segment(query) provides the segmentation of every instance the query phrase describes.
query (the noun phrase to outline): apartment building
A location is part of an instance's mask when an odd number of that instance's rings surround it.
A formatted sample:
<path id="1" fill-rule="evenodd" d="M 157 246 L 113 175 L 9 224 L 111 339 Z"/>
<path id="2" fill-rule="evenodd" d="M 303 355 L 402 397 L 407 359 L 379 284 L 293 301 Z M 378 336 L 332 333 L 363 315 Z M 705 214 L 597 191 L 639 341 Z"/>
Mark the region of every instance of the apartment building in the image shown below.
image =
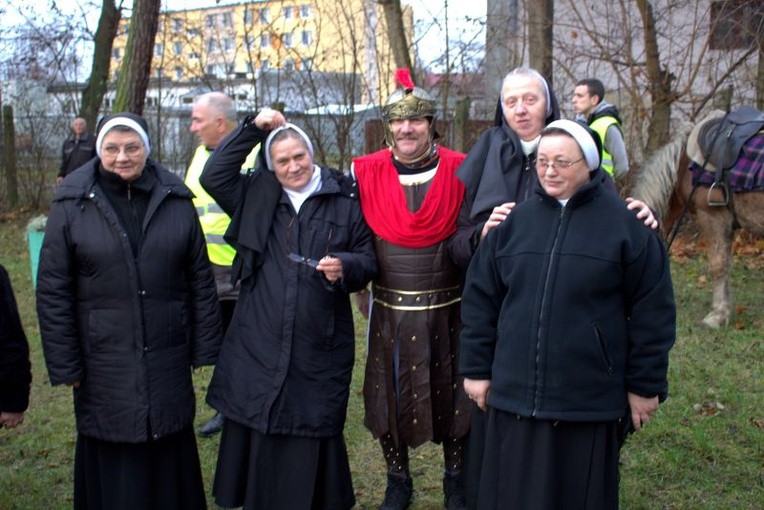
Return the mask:
<path id="1" fill-rule="evenodd" d="M 394 67 L 383 14 L 380 5 L 373 0 L 255 0 L 220 6 L 210 0 L 211 7 L 161 12 L 152 65 L 152 77 L 178 83 L 211 80 L 255 80 L 263 73 L 339 73 L 362 76 L 361 94 L 366 102 L 375 103 L 389 94 L 393 86 L 391 79 Z M 121 22 L 118 35 L 114 42 L 111 68 L 117 73 L 124 54 L 129 30 L 129 18 Z M 413 33 L 413 12 L 407 6 L 404 10 L 404 19 L 410 38 Z"/>

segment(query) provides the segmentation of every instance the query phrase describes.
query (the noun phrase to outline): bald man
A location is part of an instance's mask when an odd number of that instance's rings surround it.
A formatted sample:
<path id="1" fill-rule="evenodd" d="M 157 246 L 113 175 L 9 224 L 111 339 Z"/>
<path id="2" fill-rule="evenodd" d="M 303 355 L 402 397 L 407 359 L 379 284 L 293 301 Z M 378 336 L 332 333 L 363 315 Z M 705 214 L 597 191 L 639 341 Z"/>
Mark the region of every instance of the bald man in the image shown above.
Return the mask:
<path id="1" fill-rule="evenodd" d="M 58 175 L 56 180 L 59 185 L 66 176 L 96 156 L 95 139 L 87 130 L 87 123 L 85 119 L 81 117 L 76 117 L 72 122 L 70 127 L 71 133 L 69 137 L 64 141 L 62 149 L 62 159 Z"/>
<path id="2" fill-rule="evenodd" d="M 237 125 L 236 109 L 233 100 L 227 95 L 221 92 L 208 92 L 195 98 L 192 110 L 190 131 L 195 134 L 200 143 L 196 150 L 187 172 L 185 182 L 195 195 L 194 202 L 205 237 L 208 254 L 215 275 L 218 298 L 222 313 L 224 330 L 228 328 L 240 289 L 231 282 L 231 268 L 236 251 L 224 241 L 223 237 L 231 220 L 199 184 L 199 178 L 210 155 L 220 143 Z M 199 428 L 199 435 L 208 438 L 222 430 L 223 418 L 219 412 Z M 241 170 L 245 170 L 253 167 L 258 148 L 257 146 L 248 157 Z"/>

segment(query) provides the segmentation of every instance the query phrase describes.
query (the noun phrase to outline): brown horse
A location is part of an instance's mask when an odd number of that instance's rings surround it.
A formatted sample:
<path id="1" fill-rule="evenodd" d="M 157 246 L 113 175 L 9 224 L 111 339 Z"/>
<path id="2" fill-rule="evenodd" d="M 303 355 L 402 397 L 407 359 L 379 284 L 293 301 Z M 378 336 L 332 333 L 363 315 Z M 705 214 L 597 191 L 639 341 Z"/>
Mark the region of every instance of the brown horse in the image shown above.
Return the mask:
<path id="1" fill-rule="evenodd" d="M 703 320 L 704 325 L 714 329 L 728 324 L 732 309 L 729 279 L 729 273 L 732 257 L 732 245 L 734 230 L 742 228 L 755 235 L 764 235 L 764 191 L 730 193 L 729 206 L 709 206 L 709 201 L 719 201 L 723 199 L 719 190 L 714 190 L 709 197 L 709 188 L 701 186 L 692 195 L 692 175 L 689 170 L 690 160 L 686 153 L 686 143 L 693 125 L 684 124 L 678 128 L 673 140 L 659 150 L 643 164 L 636 177 L 631 196 L 644 200 L 663 220 L 663 232 L 668 233 L 691 197 L 687 210 L 700 230 L 707 247 L 708 266 L 713 282 L 713 296 L 711 310 Z"/>

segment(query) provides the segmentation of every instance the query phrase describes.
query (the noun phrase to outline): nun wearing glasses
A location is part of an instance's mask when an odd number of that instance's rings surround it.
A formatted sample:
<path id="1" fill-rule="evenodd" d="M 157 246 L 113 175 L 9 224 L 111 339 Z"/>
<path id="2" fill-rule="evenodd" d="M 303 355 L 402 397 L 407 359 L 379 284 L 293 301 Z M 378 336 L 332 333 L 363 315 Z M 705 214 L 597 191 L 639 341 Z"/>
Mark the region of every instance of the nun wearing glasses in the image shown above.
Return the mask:
<path id="1" fill-rule="evenodd" d="M 363 288 L 377 273 L 372 234 L 362 216 L 354 182 L 336 171 L 314 164 L 312 143 L 300 128 L 287 122 L 280 112 L 266 108 L 253 119 L 248 118 L 222 142 L 210 158 L 201 177 L 201 184 L 232 219 L 225 238 L 238 251 L 233 267 L 234 278 L 241 281 L 241 292 L 208 390 L 207 403 L 225 415 L 213 491 L 217 505 L 250 509 L 349 509 L 356 504 L 343 434 L 354 358 L 354 329 L 349 294 Z M 239 171 L 247 155 L 257 143 L 264 143 L 256 168 L 246 176 Z"/>
<path id="2" fill-rule="evenodd" d="M 469 268 L 463 295 L 460 369 L 467 395 L 488 413 L 487 437 L 477 500 L 479 509 L 520 508 L 563 508 L 611 509 L 618 507 L 618 433 L 622 421 L 630 419 L 638 431 L 650 420 L 667 396 L 668 353 L 675 340 L 675 307 L 667 253 L 657 233 L 633 219 L 633 214 L 616 194 L 605 191 L 598 149 L 588 129 L 572 121 L 560 120 L 550 123 L 541 133 L 536 162 L 537 182 L 534 195 L 519 205 L 479 246 Z"/>
<path id="3" fill-rule="evenodd" d="M 100 125 L 96 143 L 97 157 L 70 174 L 58 185 L 47 222 L 37 281 L 37 308 L 44 353 L 51 384 L 72 386 L 77 435 L 74 463 L 74 509 L 206 509 L 206 500 L 193 426 L 195 406 L 191 367 L 214 364 L 223 335 L 213 275 L 191 193 L 181 180 L 149 157 L 151 149 L 146 120 L 129 112 L 105 116 Z"/>

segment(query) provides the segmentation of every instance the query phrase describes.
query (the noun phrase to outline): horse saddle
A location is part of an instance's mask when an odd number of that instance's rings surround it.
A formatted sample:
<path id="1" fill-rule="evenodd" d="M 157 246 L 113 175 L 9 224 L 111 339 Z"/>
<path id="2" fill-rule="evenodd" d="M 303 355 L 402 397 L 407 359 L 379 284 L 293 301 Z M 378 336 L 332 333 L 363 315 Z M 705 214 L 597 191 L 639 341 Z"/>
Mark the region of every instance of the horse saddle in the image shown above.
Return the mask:
<path id="1" fill-rule="evenodd" d="M 715 173 L 714 182 L 709 190 L 709 205 L 722 206 L 728 205 L 729 199 L 729 194 L 725 180 L 725 171 L 733 167 L 739 158 L 741 150 L 746 142 L 759 132 L 764 126 L 764 112 L 749 106 L 743 106 L 726 114 L 714 113 L 699 123 L 690 135 L 687 152 L 690 158 L 705 169 Z M 719 196 L 717 188 L 723 198 L 711 198 Z"/>
<path id="2" fill-rule="evenodd" d="M 705 158 L 706 167 L 710 170 L 725 170 L 731 168 L 737 161 L 741 150 L 744 144 L 764 127 L 764 112 L 749 106 L 745 106 L 732 111 L 723 117 L 710 120 L 699 130 L 697 142 Z M 699 160 L 699 165 L 705 162 Z"/>

